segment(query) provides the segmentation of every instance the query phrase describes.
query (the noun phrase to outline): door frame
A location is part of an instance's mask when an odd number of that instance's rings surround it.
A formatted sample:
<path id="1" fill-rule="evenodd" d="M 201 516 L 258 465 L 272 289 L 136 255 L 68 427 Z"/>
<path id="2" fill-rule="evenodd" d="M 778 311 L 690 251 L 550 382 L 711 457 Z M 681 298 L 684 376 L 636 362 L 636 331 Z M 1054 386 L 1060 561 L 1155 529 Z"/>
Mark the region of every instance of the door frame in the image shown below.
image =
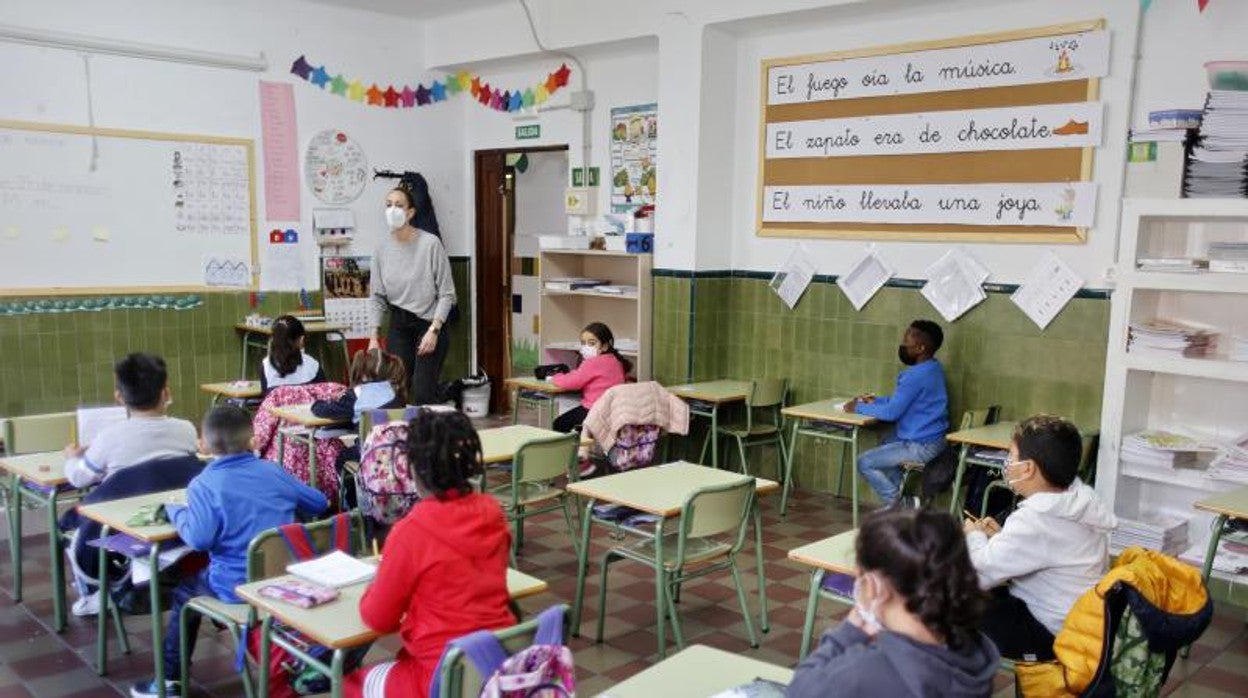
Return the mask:
<path id="1" fill-rule="evenodd" d="M 474 208 L 475 230 L 474 237 L 473 292 L 475 299 L 474 324 L 474 349 L 478 364 L 495 383 L 491 392 L 490 409 L 491 414 L 504 414 L 510 410 L 510 394 L 501 379 L 510 375 L 510 365 L 505 365 L 510 347 L 497 347 L 486 339 L 487 320 L 493 327 L 498 324 L 499 317 L 488 317 L 487 311 L 505 313 L 502 318 L 504 328 L 510 323 L 511 309 L 510 301 L 504 304 L 486 303 L 485 298 L 500 295 L 510 287 L 510 274 L 500 275 L 491 270 L 502 264 L 496 255 L 496 232 L 486 229 L 503 223 L 503 205 L 496 186 L 490 186 L 491 181 L 501 180 L 507 168 L 505 160 L 507 155 L 525 153 L 569 151 L 568 144 L 482 149 L 473 151 Z M 505 258 L 509 269 L 513 255 L 514 240 L 510 232 L 506 238 L 507 248 Z M 513 214 L 509 222 L 514 232 L 515 221 Z M 508 282 L 506 288 L 499 282 L 504 276 Z"/>

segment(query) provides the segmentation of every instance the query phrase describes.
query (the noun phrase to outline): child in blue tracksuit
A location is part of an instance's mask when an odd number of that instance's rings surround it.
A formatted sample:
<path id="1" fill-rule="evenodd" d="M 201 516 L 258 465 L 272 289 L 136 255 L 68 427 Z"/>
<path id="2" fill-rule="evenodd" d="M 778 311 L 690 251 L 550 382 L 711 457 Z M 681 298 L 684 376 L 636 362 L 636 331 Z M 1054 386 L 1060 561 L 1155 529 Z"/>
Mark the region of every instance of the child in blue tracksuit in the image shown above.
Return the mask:
<path id="1" fill-rule="evenodd" d="M 323 513 L 329 507 L 325 496 L 317 490 L 301 483 L 275 463 L 259 459 L 252 454 L 253 434 L 251 416 L 236 406 L 221 406 L 210 411 L 202 423 L 202 447 L 217 457 L 188 485 L 186 505 L 166 504 L 166 510 L 181 539 L 191 548 L 208 552 L 210 560 L 207 568 L 174 589 L 163 649 L 166 672 L 176 672 L 179 665 L 179 620 L 182 607 L 195 596 L 210 595 L 228 603 L 240 603 L 233 589 L 246 581 L 247 553 L 250 541 L 263 531 L 294 522 L 297 513 L 311 516 Z M 156 696 L 158 691 L 154 679 L 137 683 L 130 691 L 133 697 Z M 200 616 L 192 614 L 188 620 L 189 639 L 188 652 L 193 652 Z M 166 681 L 166 692 L 175 696 L 180 689 L 178 681 Z"/>
<path id="2" fill-rule="evenodd" d="M 855 466 L 871 486 L 885 506 L 892 506 L 899 499 L 902 476 L 901 463 L 909 461 L 927 464 L 945 448 L 945 435 L 948 429 L 948 396 L 943 368 L 934 356 L 943 343 L 943 332 L 939 324 L 926 320 L 915 320 L 905 331 L 902 344 L 898 348 L 898 359 L 907 366 L 899 375 L 893 396 L 860 395 L 842 406 L 845 411 L 873 417 L 881 421 L 895 423 L 894 433 L 877 447 L 862 454 Z"/>

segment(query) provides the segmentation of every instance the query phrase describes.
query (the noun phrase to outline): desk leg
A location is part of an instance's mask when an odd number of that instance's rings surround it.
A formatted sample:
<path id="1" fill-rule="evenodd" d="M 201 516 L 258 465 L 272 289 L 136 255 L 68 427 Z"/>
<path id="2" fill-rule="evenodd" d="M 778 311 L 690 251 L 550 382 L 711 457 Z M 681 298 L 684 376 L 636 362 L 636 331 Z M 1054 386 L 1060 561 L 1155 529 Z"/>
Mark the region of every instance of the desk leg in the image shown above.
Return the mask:
<path id="1" fill-rule="evenodd" d="M 64 557 L 60 550 L 60 536 L 57 515 L 57 508 L 58 490 L 54 489 L 49 495 L 48 502 L 49 548 L 50 554 L 53 609 L 53 627 L 56 633 L 64 632 L 66 625 L 66 617 L 65 606 L 66 600 L 64 576 Z"/>
<path id="2" fill-rule="evenodd" d="M 108 609 L 112 595 L 103 591 L 109 588 L 107 562 L 107 552 L 104 546 L 100 546 L 98 550 L 98 569 L 97 578 L 100 590 L 97 620 L 97 673 L 102 676 L 106 674 L 107 668 L 107 648 L 106 625 L 108 614 Z M 101 527 L 100 540 L 108 537 L 110 533 L 110 528 L 107 524 Z"/>
<path id="3" fill-rule="evenodd" d="M 22 501 L 20 479 L 17 475 L 13 474 L 10 481 L 10 494 L 8 504 L 8 511 L 10 526 L 10 551 L 13 570 L 13 600 L 19 603 L 22 599 L 22 589 L 23 585 L 22 572 Z"/>
<path id="4" fill-rule="evenodd" d="M 666 576 L 663 567 L 663 525 L 664 521 L 661 517 L 655 524 L 654 548 L 655 562 L 654 572 L 655 578 L 655 589 L 656 631 L 658 651 L 658 660 L 663 660 L 666 656 L 666 626 L 665 615 L 667 607 L 666 596 L 667 591 Z M 606 609 L 599 609 L 600 614 Z"/>
<path id="5" fill-rule="evenodd" d="M 247 330 L 241 330 L 241 351 L 239 380 L 246 380 L 246 367 L 249 351 L 249 338 L 250 332 Z"/>
<path id="6" fill-rule="evenodd" d="M 333 653 L 331 663 L 331 698 L 343 698 L 343 693 L 344 649 L 338 648 Z"/>
<path id="7" fill-rule="evenodd" d="M 285 436 L 284 432 L 282 431 L 283 425 L 279 420 L 279 422 L 276 434 L 277 446 L 277 461 L 278 465 L 284 468 L 284 458 Z"/>
<path id="8" fill-rule="evenodd" d="M 309 486 L 315 489 L 319 489 L 317 485 L 317 460 L 315 438 L 315 430 L 310 427 L 307 436 L 307 446 L 309 462 Z"/>
<path id="9" fill-rule="evenodd" d="M 257 660 L 259 667 L 259 689 L 256 695 L 263 696 L 269 696 L 270 667 L 269 658 L 271 654 L 271 626 L 273 618 L 272 614 L 266 614 L 261 623 L 260 650 Z"/>
<path id="10" fill-rule="evenodd" d="M 821 586 L 826 573 L 824 569 L 817 569 L 812 572 L 811 583 L 803 628 L 803 634 L 798 658 L 799 662 L 807 656 L 813 637 L 814 626 L 818 605 Z"/>
<path id="11" fill-rule="evenodd" d="M 754 521 L 756 558 L 758 581 L 758 589 L 760 604 L 760 626 L 763 633 L 769 632 L 768 605 L 766 591 L 766 583 L 764 561 L 762 528 L 761 503 L 756 499 L 754 503 L 754 509 L 753 513 Z"/>
<path id="12" fill-rule="evenodd" d="M 782 519 L 786 515 L 787 511 L 787 505 L 789 494 L 793 487 L 792 478 L 792 468 L 799 426 L 801 419 L 793 418 L 789 442 L 789 447 L 785 458 L 783 482 L 782 489 L 781 512 Z"/>
<path id="13" fill-rule="evenodd" d="M 715 404 L 712 408 L 710 417 L 711 419 L 711 467 L 718 469 L 718 419 L 719 405 Z"/>
<path id="14" fill-rule="evenodd" d="M 149 560 L 151 577 L 149 583 L 152 633 L 153 661 L 155 672 L 155 680 L 159 698 L 165 698 L 166 694 L 165 686 L 166 670 L 164 664 L 162 615 L 160 605 L 159 565 L 159 545 L 154 543 L 150 546 Z"/>
<path id="15" fill-rule="evenodd" d="M 962 482 L 966 466 L 966 462 L 969 450 L 969 444 L 964 443 L 961 447 L 959 455 L 956 473 L 950 500 L 949 513 L 959 518 L 960 507 L 959 502 Z"/>
<path id="16" fill-rule="evenodd" d="M 511 419 L 512 426 L 518 424 L 519 396 L 520 392 L 518 388 L 514 388 L 511 392 L 512 401 L 512 421 Z"/>
<path id="17" fill-rule="evenodd" d="M 857 463 L 859 455 L 858 442 L 858 427 L 854 426 L 851 433 L 850 451 L 851 455 L 851 461 L 849 465 L 852 474 L 851 479 L 852 501 L 853 510 L 852 519 L 854 528 L 857 529 L 859 524 L 859 481 L 860 477 L 857 467 Z M 842 466 L 842 474 L 844 471 L 844 466 Z"/>
<path id="18" fill-rule="evenodd" d="M 574 637 L 580 637 L 581 616 L 584 598 L 584 591 L 589 552 L 590 528 L 592 524 L 592 516 L 595 500 L 590 497 L 587 501 L 584 518 L 581 523 L 581 542 L 577 554 L 578 560 L 576 590 L 571 619 L 571 632 Z"/>
<path id="19" fill-rule="evenodd" d="M 1206 552 L 1201 574 L 1203 586 L 1208 590 L 1208 582 L 1211 576 L 1214 560 L 1220 540 L 1229 518 L 1226 514 L 1220 514 L 1215 518 Z M 1190 654 L 1190 645 L 1182 648 L 1180 654 L 1185 660 Z"/>

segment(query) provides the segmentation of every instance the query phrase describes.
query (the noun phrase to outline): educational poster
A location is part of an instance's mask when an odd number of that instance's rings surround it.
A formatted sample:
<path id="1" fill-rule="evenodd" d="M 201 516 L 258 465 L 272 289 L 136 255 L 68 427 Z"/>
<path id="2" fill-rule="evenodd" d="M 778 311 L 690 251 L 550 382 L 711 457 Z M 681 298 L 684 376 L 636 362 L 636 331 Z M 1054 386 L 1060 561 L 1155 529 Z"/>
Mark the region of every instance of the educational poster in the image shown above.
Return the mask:
<path id="1" fill-rule="evenodd" d="M 251 233 L 248 158 L 246 147 L 198 143 L 181 143 L 173 150 L 169 162 L 176 232 L 197 235 L 246 235 Z"/>
<path id="2" fill-rule="evenodd" d="M 300 219 L 300 192 L 299 188 L 297 130 L 293 85 L 261 80 L 260 85 L 260 97 L 266 218 L 275 221 L 294 221 Z"/>
<path id="3" fill-rule="evenodd" d="M 251 273 L 250 266 L 245 258 L 230 256 L 206 256 L 203 260 L 203 282 L 205 286 L 220 287 L 247 288 L 251 283 Z"/>
<path id="4" fill-rule="evenodd" d="M 611 207 L 613 213 L 630 213 L 641 206 L 654 204 L 657 187 L 657 103 L 611 109 L 611 184 L 612 188 Z"/>
<path id="5" fill-rule="evenodd" d="M 369 176 L 367 160 L 361 146 L 342 131 L 330 129 L 318 133 L 310 140 L 305 157 L 305 180 L 308 187 L 320 202 L 333 205 L 344 205 L 352 202 L 360 196 Z"/>
<path id="6" fill-rule="evenodd" d="M 325 318 L 327 322 L 347 326 L 346 337 L 350 339 L 368 338 L 374 326 L 370 308 L 371 284 L 371 256 L 327 256 L 322 259 L 322 286 L 324 293 Z"/>

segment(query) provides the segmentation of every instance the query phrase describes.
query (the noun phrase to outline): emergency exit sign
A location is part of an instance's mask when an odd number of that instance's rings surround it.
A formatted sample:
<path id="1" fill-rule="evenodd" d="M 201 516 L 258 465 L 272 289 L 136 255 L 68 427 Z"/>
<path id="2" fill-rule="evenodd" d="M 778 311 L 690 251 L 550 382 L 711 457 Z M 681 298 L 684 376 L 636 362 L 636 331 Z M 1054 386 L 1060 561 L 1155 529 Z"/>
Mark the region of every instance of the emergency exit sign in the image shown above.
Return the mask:
<path id="1" fill-rule="evenodd" d="M 540 138 L 540 124 L 524 124 L 515 127 L 515 138 L 518 140 L 535 139 Z"/>

